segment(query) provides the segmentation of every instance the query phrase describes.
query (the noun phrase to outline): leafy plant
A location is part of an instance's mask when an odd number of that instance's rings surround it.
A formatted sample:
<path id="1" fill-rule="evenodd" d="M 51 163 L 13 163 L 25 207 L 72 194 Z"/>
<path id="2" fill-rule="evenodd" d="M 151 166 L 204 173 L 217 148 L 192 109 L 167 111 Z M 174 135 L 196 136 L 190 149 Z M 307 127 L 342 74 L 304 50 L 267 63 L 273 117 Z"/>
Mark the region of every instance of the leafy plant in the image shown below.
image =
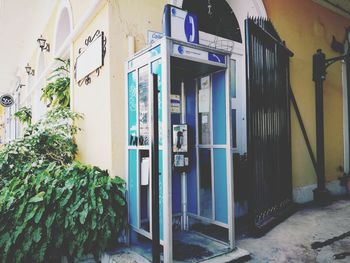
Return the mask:
<path id="1" fill-rule="evenodd" d="M 123 230 L 126 223 L 126 203 L 124 198 L 125 182 L 119 177 L 111 178 L 107 171 L 73 161 L 78 150 L 73 138 L 78 129 L 73 123 L 80 115 L 72 112 L 66 108 L 59 107 L 49 111 L 45 117 L 25 130 L 24 137 L 7 144 L 0 151 L 0 262 L 59 262 L 62 255 L 66 255 L 72 260 L 85 254 L 92 253 L 96 258 L 118 237 L 118 233 Z"/>
<path id="2" fill-rule="evenodd" d="M 73 137 L 79 129 L 76 126 L 72 124 L 74 120 L 82 117 L 79 114 L 71 112 L 69 109 L 60 107 L 50 110 L 45 117 L 25 130 L 23 138 L 20 138 L 9 143 L 0 149 L 0 188 L 6 179 L 17 176 L 23 173 L 27 173 L 34 170 L 38 164 L 54 162 L 55 163 L 63 165 L 70 163 L 73 161 L 77 152 L 77 146 L 73 139 Z"/>
<path id="3" fill-rule="evenodd" d="M 125 227 L 126 209 L 126 203 L 124 197 L 124 181 L 117 177 L 111 178 L 106 171 L 93 167 L 74 162 L 66 167 L 62 167 L 54 163 L 47 164 L 40 166 L 31 173 L 27 173 L 21 177 L 12 178 L 6 186 L 0 191 L 0 240 L 1 262 L 59 262 L 63 254 L 73 259 L 92 252 L 96 259 L 105 250 L 111 240 L 116 239 L 119 233 Z"/>
<path id="4" fill-rule="evenodd" d="M 27 107 L 23 107 L 21 108 L 13 115 L 17 118 L 23 123 L 27 124 L 29 127 L 31 124 L 32 116 L 32 112 L 31 108 Z"/>
<path id="5" fill-rule="evenodd" d="M 43 93 L 41 99 L 48 102 L 48 106 L 57 107 L 55 106 L 69 107 L 70 101 L 70 79 L 69 75 L 70 69 L 70 63 L 69 59 L 65 60 L 64 59 L 56 58 L 56 59 L 61 65 L 55 69 L 53 71 L 51 75 L 48 79 L 49 83 L 43 88 Z"/>

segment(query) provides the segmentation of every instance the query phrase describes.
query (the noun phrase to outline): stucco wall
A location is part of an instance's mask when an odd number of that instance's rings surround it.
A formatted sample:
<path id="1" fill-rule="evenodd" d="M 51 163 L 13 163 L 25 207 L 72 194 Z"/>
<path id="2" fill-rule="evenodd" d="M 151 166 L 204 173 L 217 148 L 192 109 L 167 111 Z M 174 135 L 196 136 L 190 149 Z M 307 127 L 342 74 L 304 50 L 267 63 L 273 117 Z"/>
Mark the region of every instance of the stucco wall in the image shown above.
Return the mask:
<path id="1" fill-rule="evenodd" d="M 339 41 L 344 41 L 345 27 L 350 25 L 350 20 L 332 12 L 316 4 L 310 0 L 295 0 L 291 1 L 269 0 L 264 0 L 265 7 L 267 11 L 268 16 L 274 24 L 281 37 L 285 40 L 287 45 L 295 54 L 291 61 L 290 74 L 291 72 L 291 84 L 304 121 L 305 126 L 311 142 L 314 151 L 316 154 L 315 142 L 316 138 L 315 123 L 315 93 L 314 84 L 312 80 L 312 56 L 318 48 L 321 48 L 328 58 L 340 55 L 331 50 L 330 46 L 333 34 Z M 329 68 L 324 87 L 325 140 L 325 149 L 326 177 L 327 181 L 335 180 L 340 174 L 337 170 L 338 165 L 343 165 L 343 127 L 341 63 L 339 62 Z M 294 109 L 292 107 L 292 150 L 293 172 L 293 181 L 294 187 L 302 186 L 315 183 L 316 177 L 300 128 L 295 115 Z"/>
<path id="2" fill-rule="evenodd" d="M 73 49 L 75 59 L 78 53 L 78 49 L 84 46 L 84 40 L 98 29 L 104 31 L 107 38 L 107 52 L 104 66 L 99 77 L 92 75 L 92 83 L 87 86 L 78 87 L 74 82 L 72 104 L 74 110 L 85 114 L 85 119 L 78 123 L 82 130 L 77 137 L 79 148 L 78 160 L 100 166 L 110 171 L 112 175 L 118 175 L 124 178 L 126 173 L 125 154 L 126 143 L 125 138 L 125 63 L 129 52 L 127 36 L 135 37 L 135 50 L 138 51 L 146 45 L 147 37 L 147 30 L 161 31 L 161 23 L 164 4 L 170 1 L 164 0 L 109 0 L 105 5 L 93 18 L 74 42 Z M 312 145 L 315 152 L 315 109 L 314 86 L 312 79 L 312 56 L 317 48 L 322 48 L 329 58 L 338 55 L 329 48 L 333 36 L 342 41 L 344 37 L 344 28 L 350 24 L 349 20 L 322 7 L 309 0 L 282 1 L 278 0 L 264 0 L 266 11 L 281 36 L 295 55 L 291 60 L 291 83 Z M 328 182 L 335 179 L 340 175 L 336 170 L 338 166 L 343 164 L 343 134 L 341 64 L 337 63 L 329 68 L 324 92 L 325 98 L 325 129 L 326 173 Z M 294 188 L 315 183 L 316 177 L 293 108 L 292 110 L 292 138 L 293 180 Z M 51 53 L 45 53 L 46 66 L 55 57 L 54 50 L 55 27 L 63 2 L 57 1 L 56 6 L 42 34 L 51 45 Z M 67 2 L 71 8 L 74 27 L 78 24 L 85 14 L 92 1 L 82 4 L 80 0 L 72 0 Z M 36 67 L 39 48 L 35 49 L 29 63 Z"/>
<path id="3" fill-rule="evenodd" d="M 109 20 L 110 34 L 109 40 L 111 47 L 109 55 L 111 66 L 110 82 L 111 86 L 111 95 L 110 99 L 111 103 L 112 146 L 112 166 L 113 173 L 125 178 L 126 174 L 126 145 L 125 134 L 126 130 L 125 125 L 126 112 L 125 107 L 125 62 L 128 57 L 128 42 L 127 37 L 131 36 L 135 38 L 135 52 L 146 46 L 147 36 L 147 30 L 152 30 L 161 32 L 161 25 L 163 8 L 167 1 L 163 0 L 156 1 L 152 0 L 145 0 L 141 1 L 135 0 L 112 0 L 110 4 Z"/>

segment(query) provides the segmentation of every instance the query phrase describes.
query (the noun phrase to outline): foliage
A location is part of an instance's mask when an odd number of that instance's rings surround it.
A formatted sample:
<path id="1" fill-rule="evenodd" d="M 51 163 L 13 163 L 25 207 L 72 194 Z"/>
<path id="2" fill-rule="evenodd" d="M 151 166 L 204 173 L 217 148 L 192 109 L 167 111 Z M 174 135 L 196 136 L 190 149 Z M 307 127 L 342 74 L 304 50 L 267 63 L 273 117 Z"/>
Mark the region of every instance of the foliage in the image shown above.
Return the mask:
<path id="1" fill-rule="evenodd" d="M 98 168 L 76 163 L 63 167 L 55 163 L 51 163 L 40 166 L 31 173 L 24 174 L 20 177 L 12 178 L 6 186 L 1 190 L 0 201 L 0 249 L 2 262 L 59 262 L 62 255 L 68 255 L 73 258 L 78 258 L 85 254 L 92 253 L 97 257 L 105 249 L 112 238 L 116 238 L 119 232 L 124 226 L 126 213 L 124 195 L 124 181 L 118 177 L 112 178 L 108 175 L 107 171 L 103 171 Z"/>
<path id="2" fill-rule="evenodd" d="M 53 70 L 52 75 L 48 79 L 49 83 L 43 88 L 43 94 L 41 99 L 48 102 L 48 107 L 52 106 L 53 107 L 60 106 L 65 107 L 69 107 L 70 101 L 70 79 L 69 75 L 70 69 L 70 63 L 69 59 L 65 60 L 58 58 L 55 59 L 62 65 Z"/>
<path id="3" fill-rule="evenodd" d="M 72 112 L 68 109 L 60 107 L 49 111 L 46 116 L 35 124 L 29 127 L 25 130 L 23 138 L 20 138 L 9 143 L 0 149 L 0 187 L 7 178 L 15 177 L 24 173 L 32 172 L 36 167 L 39 164 L 54 162 L 62 165 L 70 163 L 73 161 L 77 151 L 77 146 L 73 139 L 74 134 L 78 131 L 77 127 L 71 124 L 74 120 L 82 116 Z"/>
<path id="4" fill-rule="evenodd" d="M 0 262 L 58 262 L 63 254 L 73 258 L 78 258 L 83 254 L 93 253 L 96 258 L 118 234 L 125 227 L 126 217 L 126 204 L 124 198 L 125 185 L 123 180 L 118 177 L 112 179 L 106 171 L 73 161 L 77 151 L 77 147 L 73 138 L 78 129 L 73 124 L 75 119 L 80 118 L 80 114 L 72 113 L 69 109 L 60 107 L 50 110 L 42 120 L 26 129 L 24 137 L 5 145 L 0 151 Z"/>
<path id="5" fill-rule="evenodd" d="M 24 123 L 28 125 L 29 127 L 31 124 L 32 116 L 32 112 L 31 108 L 27 107 L 21 107 L 14 115 L 15 117 L 19 119 L 21 123 Z"/>

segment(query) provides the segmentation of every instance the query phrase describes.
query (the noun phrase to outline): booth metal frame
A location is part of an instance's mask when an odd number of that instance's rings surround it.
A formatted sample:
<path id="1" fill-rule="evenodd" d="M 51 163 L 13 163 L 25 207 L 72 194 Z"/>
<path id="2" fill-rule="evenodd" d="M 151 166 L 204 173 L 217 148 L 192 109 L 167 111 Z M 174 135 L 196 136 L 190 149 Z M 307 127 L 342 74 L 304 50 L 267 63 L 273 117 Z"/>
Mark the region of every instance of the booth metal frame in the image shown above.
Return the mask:
<path id="1" fill-rule="evenodd" d="M 170 103 L 171 95 L 171 57 L 176 57 L 187 60 L 219 67 L 226 69 L 225 73 L 226 129 L 226 144 L 221 147 L 226 149 L 227 181 L 227 198 L 228 224 L 220 224 L 228 229 L 229 250 L 235 249 L 234 214 L 233 171 L 232 140 L 232 128 L 230 82 L 230 52 L 198 44 L 193 44 L 166 37 L 163 38 L 137 53 L 126 62 L 126 78 L 125 82 L 126 92 L 125 96 L 126 108 L 126 127 L 129 127 L 129 117 L 128 102 L 129 98 L 128 87 L 128 74 L 146 65 L 150 65 L 157 60 L 161 60 L 161 84 L 162 96 L 161 94 L 162 120 L 160 130 L 161 132 L 162 142 L 159 147 L 159 151 L 162 151 L 163 158 L 159 159 L 162 166 L 162 192 L 160 193 L 162 205 L 160 208 L 160 215 L 163 215 L 161 226 L 162 235 L 161 240 L 164 249 L 163 262 L 173 262 L 173 233 L 172 228 L 173 224 L 172 201 L 172 150 L 171 131 L 172 133 Z M 184 55 L 174 54 L 173 48 L 175 44 L 206 52 L 213 52 L 225 56 L 225 64 Z M 150 239 L 152 235 L 152 220 L 150 220 L 150 233 L 140 228 L 140 216 L 139 218 L 140 204 L 138 198 L 135 205 L 130 195 L 130 190 L 134 190 L 129 188 L 128 194 L 129 214 L 130 221 L 130 210 L 136 211 L 137 217 L 136 226 L 131 224 L 130 225 L 131 230 Z M 129 181 L 130 158 L 129 153 L 130 150 L 149 150 L 150 156 L 152 156 L 151 147 L 152 141 L 146 146 L 139 146 L 129 145 L 129 132 L 126 132 L 125 139 L 127 146 L 126 154 L 127 180 L 128 187 L 134 187 L 136 182 L 139 187 L 139 175 L 134 183 Z M 149 51 L 153 50 L 159 46 L 158 50 L 151 56 Z M 152 70 L 149 66 L 149 80 L 151 81 Z M 135 169 L 137 175 L 139 174 L 139 164 Z M 149 96 L 152 97 L 152 88 L 149 88 Z M 136 121 L 136 129 L 138 132 L 138 121 Z M 138 87 L 138 78 L 136 78 L 136 87 Z M 138 105 L 137 96 L 136 97 L 136 105 Z M 151 129 L 153 123 L 149 122 Z M 153 83 L 148 86 L 151 87 Z"/>

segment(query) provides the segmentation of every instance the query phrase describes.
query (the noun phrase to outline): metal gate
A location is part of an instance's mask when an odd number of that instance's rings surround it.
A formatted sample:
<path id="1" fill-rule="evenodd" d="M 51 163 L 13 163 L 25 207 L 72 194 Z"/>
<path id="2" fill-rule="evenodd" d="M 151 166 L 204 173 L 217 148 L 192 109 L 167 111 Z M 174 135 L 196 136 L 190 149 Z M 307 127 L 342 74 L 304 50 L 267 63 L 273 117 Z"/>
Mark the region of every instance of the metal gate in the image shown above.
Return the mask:
<path id="1" fill-rule="evenodd" d="M 251 195 L 249 204 L 250 212 L 254 220 L 255 229 L 260 232 L 268 229 L 286 215 L 292 206 L 291 148 L 290 123 L 289 76 L 289 58 L 294 54 L 286 48 L 270 21 L 260 18 L 247 18 L 246 25 L 247 97 L 248 143 L 248 160 L 250 177 Z"/>

